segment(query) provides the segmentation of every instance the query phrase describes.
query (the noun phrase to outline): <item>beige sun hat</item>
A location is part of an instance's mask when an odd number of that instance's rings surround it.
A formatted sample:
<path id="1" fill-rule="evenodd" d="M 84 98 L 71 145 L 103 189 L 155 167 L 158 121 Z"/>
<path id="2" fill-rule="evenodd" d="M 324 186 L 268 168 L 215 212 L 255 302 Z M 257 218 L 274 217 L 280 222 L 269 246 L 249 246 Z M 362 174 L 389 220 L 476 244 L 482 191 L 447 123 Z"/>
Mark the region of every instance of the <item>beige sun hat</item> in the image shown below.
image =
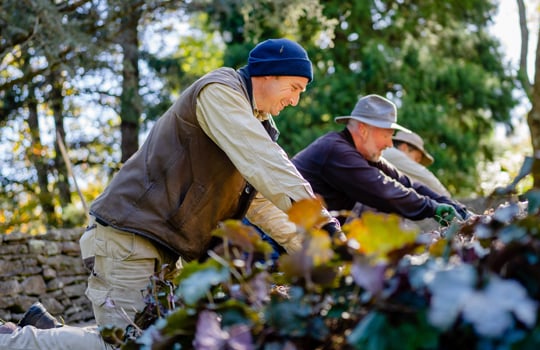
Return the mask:
<path id="1" fill-rule="evenodd" d="M 335 118 L 336 123 L 345 123 L 350 119 L 354 119 L 373 126 L 386 129 L 395 129 L 410 133 L 411 131 L 397 124 L 397 110 L 395 104 L 389 100 L 379 95 L 372 94 L 360 98 L 349 116 L 340 116 Z"/>
<path id="2" fill-rule="evenodd" d="M 420 163 L 425 166 L 431 165 L 434 161 L 433 156 L 426 151 L 424 147 L 424 143 L 422 138 L 417 134 L 412 131 L 408 133 L 399 131 L 393 136 L 393 141 L 399 141 L 404 142 L 414 147 L 419 150 L 422 154 L 422 159 Z"/>

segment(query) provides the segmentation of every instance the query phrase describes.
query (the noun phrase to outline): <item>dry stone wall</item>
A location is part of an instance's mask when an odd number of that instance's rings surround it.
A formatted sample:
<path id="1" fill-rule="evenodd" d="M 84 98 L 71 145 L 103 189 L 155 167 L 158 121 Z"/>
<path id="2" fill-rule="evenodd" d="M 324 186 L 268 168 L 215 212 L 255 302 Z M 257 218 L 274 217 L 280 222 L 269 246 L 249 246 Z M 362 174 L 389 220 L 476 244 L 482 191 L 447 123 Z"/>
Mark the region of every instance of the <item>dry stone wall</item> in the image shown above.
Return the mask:
<path id="1" fill-rule="evenodd" d="M 93 318 L 91 304 L 85 295 L 88 272 L 84 267 L 80 256 L 79 239 L 84 229 L 59 229 L 50 231 L 42 235 L 35 236 L 18 233 L 0 234 L 0 320 L 18 322 L 24 313 L 34 302 L 39 301 L 45 306 L 52 315 L 62 318 L 68 324 L 90 322 Z"/>

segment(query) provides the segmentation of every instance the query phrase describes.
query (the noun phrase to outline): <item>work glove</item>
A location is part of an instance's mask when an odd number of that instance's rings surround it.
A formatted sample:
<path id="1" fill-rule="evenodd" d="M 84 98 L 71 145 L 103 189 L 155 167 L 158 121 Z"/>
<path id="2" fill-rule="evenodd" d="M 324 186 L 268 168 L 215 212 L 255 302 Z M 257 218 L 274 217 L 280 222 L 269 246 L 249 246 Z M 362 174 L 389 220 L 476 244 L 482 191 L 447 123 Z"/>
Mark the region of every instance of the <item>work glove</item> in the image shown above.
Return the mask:
<path id="1" fill-rule="evenodd" d="M 446 204 L 440 204 L 436 207 L 434 219 L 441 225 L 444 226 L 448 226 L 451 221 L 455 218 L 460 219 L 458 220 L 463 220 L 463 219 L 453 206 Z"/>

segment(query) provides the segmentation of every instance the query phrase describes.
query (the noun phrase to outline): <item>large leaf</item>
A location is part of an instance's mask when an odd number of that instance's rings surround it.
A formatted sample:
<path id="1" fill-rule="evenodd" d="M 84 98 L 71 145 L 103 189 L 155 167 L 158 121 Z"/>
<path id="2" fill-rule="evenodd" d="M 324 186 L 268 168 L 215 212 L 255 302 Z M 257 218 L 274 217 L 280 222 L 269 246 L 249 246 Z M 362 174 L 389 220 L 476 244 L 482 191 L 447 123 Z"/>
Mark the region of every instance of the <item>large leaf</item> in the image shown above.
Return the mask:
<path id="1" fill-rule="evenodd" d="M 328 262 L 332 259 L 334 253 L 332 247 L 331 243 L 331 239 L 327 232 L 323 230 L 312 230 L 309 237 L 307 239 L 307 248 L 305 253 L 312 258 L 314 266 L 318 266 L 324 264 Z"/>
<path id="2" fill-rule="evenodd" d="M 288 210 L 289 219 L 297 225 L 305 230 L 309 230 L 318 226 L 325 222 L 325 217 L 322 215 L 323 205 L 322 199 L 319 197 L 315 199 L 305 199 L 294 203 L 292 207 Z"/>
<path id="3" fill-rule="evenodd" d="M 423 314 L 421 313 L 407 317 L 407 321 L 393 322 L 383 313 L 374 311 L 366 315 L 347 338 L 347 342 L 356 349 L 363 350 L 404 350 L 433 349 L 437 348 L 438 342 L 438 331 L 427 323 Z"/>
<path id="4" fill-rule="evenodd" d="M 537 214 L 539 212 L 540 208 L 540 190 L 536 189 L 533 189 L 524 194 L 524 197 L 527 199 L 528 203 L 528 208 L 527 208 L 529 215 Z"/>
<path id="5" fill-rule="evenodd" d="M 431 304 L 428 316 L 431 323 L 442 330 L 448 330 L 461 315 L 464 321 L 472 324 L 478 334 L 491 338 L 503 337 L 505 332 L 514 325 L 514 317 L 528 327 L 535 326 L 538 307 L 536 302 L 529 298 L 524 287 L 514 280 L 504 280 L 494 275 L 486 275 L 486 283 L 483 289 L 476 289 L 477 277 L 475 269 L 470 265 L 460 265 L 436 272 L 434 278 L 427 284 L 432 293 Z"/>
<path id="6" fill-rule="evenodd" d="M 178 286 L 176 291 L 176 295 L 181 297 L 187 305 L 193 305 L 209 292 L 212 287 L 228 280 L 229 278 L 229 271 L 228 267 L 223 266 L 212 260 L 209 260 L 203 264 L 198 264 L 195 262 L 187 264 L 184 268 L 188 270 L 182 272 Z"/>
<path id="7" fill-rule="evenodd" d="M 428 286 L 432 293 L 431 304 L 428 315 L 431 324 L 443 330 L 450 328 L 458 317 L 464 304 L 473 291 L 472 289 L 476 282 L 477 277 L 474 268 L 470 265 L 461 265 L 450 269 L 436 272 L 431 270 L 430 274 L 432 279 L 428 281 Z M 426 271 L 426 278 L 428 277 Z"/>
<path id="8" fill-rule="evenodd" d="M 229 241 L 229 243 L 240 248 L 244 252 L 250 253 L 259 252 L 266 254 L 270 254 L 272 252 L 272 248 L 270 244 L 262 240 L 261 236 L 256 231 L 253 226 L 246 225 L 238 220 L 227 220 L 220 223 L 218 228 L 213 231 L 213 235 L 217 236 Z"/>
<path id="9" fill-rule="evenodd" d="M 197 330 L 193 344 L 196 350 L 212 350 L 225 349 L 248 350 L 254 349 L 253 343 L 249 327 L 242 324 L 237 324 L 230 327 L 226 330 L 221 329 L 220 320 L 218 314 L 205 310 L 199 314 L 197 325 Z"/>
<path id="10" fill-rule="evenodd" d="M 337 274 L 335 266 L 327 266 L 334 255 L 331 239 L 326 231 L 318 229 L 311 229 L 308 234 L 301 250 L 286 255 L 282 255 L 279 259 L 280 270 L 284 272 L 287 277 L 292 280 L 299 278 L 304 278 L 309 281 L 323 285 L 329 284 L 333 281 Z"/>
<path id="11" fill-rule="evenodd" d="M 265 311 L 265 318 L 268 326 L 281 335 L 296 337 L 301 337 L 306 335 L 309 330 L 309 323 L 314 311 L 311 306 L 306 303 L 303 299 L 303 292 L 298 288 L 294 288 L 290 290 L 290 299 L 273 298 Z"/>
<path id="12" fill-rule="evenodd" d="M 412 244 L 416 241 L 418 231 L 414 229 L 408 229 L 401 226 L 400 217 L 394 214 L 385 215 L 371 212 L 366 212 L 360 219 L 356 219 L 343 226 L 343 231 L 347 234 L 347 238 L 357 242 L 358 251 L 377 260 L 387 261 L 390 253 L 407 245 Z"/>
<path id="13" fill-rule="evenodd" d="M 366 259 L 356 258 L 351 268 L 351 274 L 354 279 L 355 283 L 371 293 L 373 295 L 379 293 L 382 289 L 384 284 L 385 278 L 386 264 L 380 264 L 374 265 L 369 263 Z"/>
<path id="14" fill-rule="evenodd" d="M 492 338 L 503 336 L 508 329 L 514 325 L 514 316 L 527 327 L 531 327 L 535 325 L 537 312 L 537 303 L 528 297 L 525 289 L 517 282 L 513 280 L 504 280 L 492 275 L 488 284 L 484 290 L 476 291 L 470 295 L 463 308 L 463 319 L 473 324 L 476 330 L 480 335 Z"/>

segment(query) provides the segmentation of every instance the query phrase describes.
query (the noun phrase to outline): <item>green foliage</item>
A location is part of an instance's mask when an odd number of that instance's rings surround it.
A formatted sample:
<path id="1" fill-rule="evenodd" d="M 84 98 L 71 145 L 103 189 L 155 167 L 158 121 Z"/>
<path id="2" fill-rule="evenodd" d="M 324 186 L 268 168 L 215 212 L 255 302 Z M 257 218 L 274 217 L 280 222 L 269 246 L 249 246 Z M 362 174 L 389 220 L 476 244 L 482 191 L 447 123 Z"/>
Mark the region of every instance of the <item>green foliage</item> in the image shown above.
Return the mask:
<path id="1" fill-rule="evenodd" d="M 50 226 L 72 225 L 74 216 L 62 211 L 71 203 L 67 170 L 56 143 L 55 132 L 64 135 L 64 122 L 78 115 L 71 103 L 71 98 L 78 93 L 73 85 L 73 80 L 90 70 L 103 66 L 95 57 L 102 42 L 94 40 L 97 29 L 96 9 L 90 1 L 66 2 L 54 2 L 47 0 L 36 0 L 24 2 L 5 0 L 0 9 L 0 21 L 2 29 L 0 48 L 0 98 L 3 102 L 0 117 L 3 128 L 0 136 L 3 147 L 2 166 L 0 173 L 2 193 L 2 216 L 8 220 L 2 222 L 3 232 L 17 231 L 42 233 Z M 82 143 L 89 144 L 83 137 L 75 140 L 74 144 L 78 146 Z M 70 220 L 60 221 L 61 215 Z"/>
<path id="2" fill-rule="evenodd" d="M 224 282 L 229 278 L 228 269 L 219 265 L 216 261 L 210 260 L 200 266 L 198 263 L 191 263 L 185 266 L 182 272 L 181 280 L 176 291 L 177 295 L 182 295 L 183 299 L 187 305 L 194 305 L 211 290 L 212 287 Z"/>
<path id="3" fill-rule="evenodd" d="M 150 315 L 152 310 L 162 310 L 161 316 L 153 315 L 153 323 L 139 324 L 140 331 L 130 333 L 120 345 L 124 349 L 165 348 L 230 349 L 411 349 L 531 349 L 539 346 L 540 256 L 540 191 L 526 193 L 527 202 L 508 203 L 490 212 L 430 233 L 411 236 L 411 232 L 402 229 L 393 215 L 375 215 L 353 220 L 343 228 L 347 241 L 323 239 L 319 229 L 305 226 L 318 223 L 319 217 L 309 201 L 297 202 L 290 214 L 305 239 L 302 250 L 280 257 L 277 263 L 268 260 L 266 248 L 253 229 L 235 221 L 224 222 L 216 234 L 224 240 L 222 245 L 210 253 L 207 262 L 190 262 L 172 283 L 151 283 L 148 295 L 164 295 L 161 299 L 149 297 L 145 314 Z M 105 334 L 118 334 L 109 328 Z M 327 278 L 319 278 L 322 270 Z M 379 239 L 370 242 L 369 236 Z"/>
<path id="4" fill-rule="evenodd" d="M 131 101 L 143 105 L 141 120 L 151 121 L 160 116 L 182 89 L 199 76 L 221 64 L 237 68 L 245 64 L 248 51 L 255 43 L 268 37 L 285 36 L 299 41 L 306 47 L 314 63 L 315 79 L 303 95 L 298 107 L 285 109 L 276 120 L 281 132 L 280 143 L 291 157 L 323 133 L 340 128 L 332 122 L 335 116 L 349 114 L 360 95 L 371 93 L 384 95 L 399 104 L 399 122 L 423 135 L 428 149 L 437 159 L 431 169 L 454 195 L 464 198 L 481 191 L 477 167 L 493 158 L 493 146 L 489 142 L 495 122 L 507 122 L 515 102 L 511 94 L 515 79 L 504 65 L 498 42 L 486 31 L 496 8 L 491 0 L 441 1 L 337 1 L 302 0 L 284 1 L 209 0 L 173 3 L 168 1 L 105 1 L 52 2 L 45 0 L 33 0 L 24 3 L 6 0 L 0 9 L 2 41 L 0 48 L 0 119 L 4 123 L 14 119 L 20 121 L 28 114 L 29 92 L 33 92 L 44 115 L 51 115 L 52 86 L 60 86 L 62 110 L 55 117 L 55 127 L 63 124 L 62 116 L 67 117 L 65 123 L 71 125 L 65 137 L 77 153 L 73 163 L 89 167 L 107 167 L 108 176 L 115 172 L 119 140 L 117 114 L 121 110 L 119 97 L 122 92 L 118 44 L 122 39 L 122 18 L 134 18 L 134 14 L 142 11 L 140 28 L 161 28 L 151 39 L 165 37 L 173 28 L 168 19 L 187 24 L 176 51 L 167 57 L 142 51 L 140 65 L 150 69 L 142 75 L 139 84 L 142 101 Z M 48 169 L 49 188 L 68 175 L 53 172 L 61 171 L 59 164 L 43 161 L 53 169 Z M 18 185 L 16 178 L 2 173 L 2 182 L 14 187 Z M 16 187 L 30 193 L 35 192 L 35 182 Z M 32 165 L 17 163 L 14 168 L 23 169 Z M 100 129 L 98 135 L 88 136 L 96 128 Z M 72 118 L 84 118 L 69 124 Z M 90 154 L 79 158 L 84 151 Z"/>
<path id="5" fill-rule="evenodd" d="M 436 1 L 409 2 L 395 1 L 373 2 L 358 0 L 345 3 L 338 1 L 325 1 L 323 14 L 326 18 L 339 20 L 330 45 L 326 46 L 315 40 L 304 40 L 315 66 L 315 79 L 301 99 L 299 107 L 284 110 L 276 122 L 281 131 L 280 143 L 289 155 L 294 155 L 322 133 L 340 128 L 333 123 L 333 117 L 350 113 L 359 96 L 375 93 L 388 97 L 398 105 L 398 121 L 418 133 L 425 139 L 427 149 L 434 155 L 436 160 L 432 169 L 453 194 L 465 197 L 479 188 L 476 164 L 481 160 L 491 160 L 493 155 L 492 148 L 488 141 L 496 122 L 509 123 L 510 110 L 516 103 L 511 93 L 515 86 L 514 77 L 506 71 L 497 41 L 489 35 L 487 28 L 495 9 L 491 1 L 478 0 L 464 1 L 448 1 L 442 6 Z"/>
<path id="6" fill-rule="evenodd" d="M 190 16 L 184 15 L 185 19 L 189 24 L 190 30 L 185 33 L 179 33 L 179 46 L 175 48 L 173 54 L 165 56 L 159 51 L 153 54 L 149 52 L 142 52 L 142 56 L 155 75 L 164 83 L 164 88 L 158 91 L 153 91 L 148 95 L 155 94 L 145 105 L 145 122 L 155 120 L 161 116 L 170 106 L 182 90 L 202 75 L 223 65 L 223 56 L 224 46 L 217 34 L 208 23 L 208 13 L 195 13 Z M 164 28 L 164 35 L 170 35 L 170 29 Z"/>
<path id="7" fill-rule="evenodd" d="M 24 2 L 5 0 L 0 8 L 0 122 L 3 128 L 0 137 L 3 146 L 2 167 L 0 174 L 2 194 L 2 233 L 17 230 L 42 233 L 48 226 L 82 225 L 81 216 L 70 213 L 69 174 L 56 146 L 55 132 L 66 135 L 65 142 L 79 180 L 89 174 L 105 179 L 118 167 L 113 160 L 119 137 L 111 136 L 118 124 L 105 119 L 115 112 L 125 110 L 127 122 L 137 122 L 140 117 L 140 98 L 118 100 L 120 83 L 118 45 L 127 41 L 122 20 L 137 18 L 133 15 L 142 9 L 149 12 L 170 9 L 170 2 L 108 1 L 67 1 L 33 0 Z M 138 81 L 131 80 L 132 86 L 123 86 L 124 97 L 137 96 Z M 16 138 L 20 130 L 26 130 L 20 139 Z M 131 130 L 138 131 L 138 124 Z M 145 79 L 140 85 L 148 84 Z M 154 106 L 146 108 L 151 112 Z"/>
<path id="8" fill-rule="evenodd" d="M 210 21 L 216 24 L 217 28 L 224 34 L 225 40 L 228 44 L 241 44 L 247 42 L 251 44 L 273 37 L 299 37 L 312 38 L 322 33 L 331 37 L 337 21 L 326 17 L 323 12 L 325 5 L 318 0 L 264 0 L 260 1 L 238 0 L 230 1 L 226 4 L 219 0 L 210 1 L 206 9 L 210 16 Z M 246 62 L 244 54 L 241 61 Z"/>
<path id="9" fill-rule="evenodd" d="M 438 339 L 439 333 L 436 328 L 429 324 L 423 311 L 419 311 L 417 314 L 407 315 L 409 317 L 393 317 L 398 319 L 392 320 L 392 317 L 380 312 L 374 311 L 365 316 L 362 320 L 347 338 L 348 343 L 352 345 L 354 349 L 370 350 L 389 349 L 403 350 L 428 349 L 437 349 L 439 345 Z"/>

